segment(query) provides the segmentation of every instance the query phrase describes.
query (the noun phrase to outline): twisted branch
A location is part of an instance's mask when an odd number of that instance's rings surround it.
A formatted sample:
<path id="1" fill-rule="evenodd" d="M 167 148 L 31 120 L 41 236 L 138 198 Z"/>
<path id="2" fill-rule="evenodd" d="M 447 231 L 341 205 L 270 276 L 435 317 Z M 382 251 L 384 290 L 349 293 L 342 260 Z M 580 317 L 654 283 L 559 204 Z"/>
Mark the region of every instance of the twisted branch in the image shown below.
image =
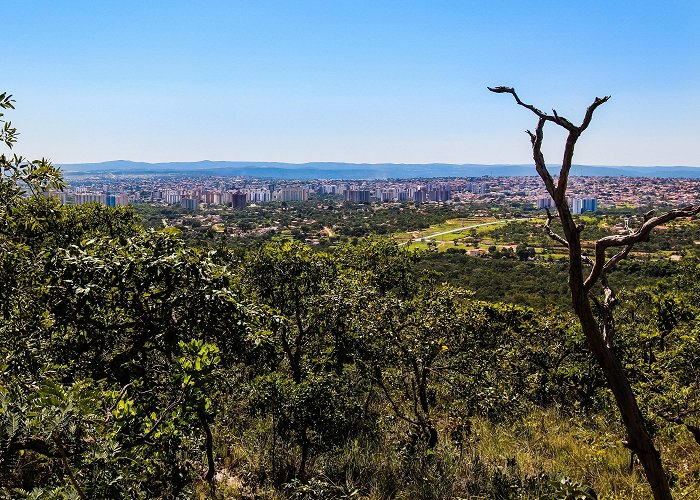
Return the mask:
<path id="1" fill-rule="evenodd" d="M 548 236 L 562 245 L 569 250 L 569 244 L 567 240 L 563 237 L 552 230 L 551 225 L 553 218 L 552 214 L 548 208 L 546 208 L 547 220 L 544 226 L 545 231 Z M 585 255 L 581 255 L 581 261 L 589 265 L 593 265 L 593 261 L 589 257 Z"/>
<path id="2" fill-rule="evenodd" d="M 621 260 L 625 258 L 636 243 L 648 241 L 652 230 L 658 226 L 676 219 L 696 215 L 700 213 L 700 204 L 679 209 L 672 210 L 662 215 L 655 217 L 651 217 L 649 213 L 645 217 L 645 222 L 635 231 L 627 235 L 614 235 L 604 237 L 596 241 L 595 248 L 595 263 L 588 277 L 584 283 L 585 290 L 589 291 L 596 282 L 606 268 L 610 270 Z M 623 250 L 614 256 L 606 263 L 605 258 L 606 249 L 615 247 L 625 247 Z"/>
<path id="3" fill-rule="evenodd" d="M 563 237 L 556 233 L 551 229 L 551 224 L 553 217 L 549 209 L 550 208 L 546 208 L 547 220 L 544 227 L 546 233 L 554 240 L 558 242 L 562 245 L 568 249 L 569 245 L 568 241 Z"/>

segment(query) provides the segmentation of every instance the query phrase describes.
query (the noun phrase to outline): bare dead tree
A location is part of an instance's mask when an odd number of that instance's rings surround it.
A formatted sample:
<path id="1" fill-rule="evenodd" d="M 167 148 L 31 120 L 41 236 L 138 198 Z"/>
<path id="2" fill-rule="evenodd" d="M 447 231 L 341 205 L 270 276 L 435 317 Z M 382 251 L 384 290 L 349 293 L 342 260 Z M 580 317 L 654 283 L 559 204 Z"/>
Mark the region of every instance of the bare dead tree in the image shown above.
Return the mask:
<path id="1" fill-rule="evenodd" d="M 672 499 L 667 477 L 663 469 L 660 455 L 652 440 L 625 371 L 612 349 L 615 330 L 613 314 L 617 299 L 608 281 L 608 275 L 618 263 L 627 257 L 635 244 L 649 240 L 653 228 L 678 218 L 687 217 L 700 213 L 700 205 L 673 210 L 654 218 L 652 212 L 645 214 L 643 225 L 627 234 L 602 237 L 595 242 L 595 256 L 591 258 L 582 254 L 581 233 L 583 226 L 576 223 L 569 209 L 566 193 L 576 142 L 589 125 L 596 109 L 609 100 L 610 96 L 595 99 L 587 109 L 580 125 L 576 125 L 553 110 L 548 114 L 521 100 L 513 88 L 501 86 L 487 88 L 492 92 L 512 95 L 517 104 L 533 112 L 539 118 L 534 132 L 527 131 L 531 141 L 536 169 L 555 205 L 563 228 L 563 236 L 556 234 L 551 228 L 552 215 L 548 213 L 548 220 L 545 229 L 552 238 L 567 247 L 569 255 L 569 283 L 572 305 L 593 354 L 602 369 L 608 384 L 613 394 L 628 435 L 626 445 L 639 459 L 656 500 Z M 568 132 L 559 174 L 555 180 L 549 172 L 542 152 L 543 130 L 548 121 L 563 128 Z M 601 299 L 593 293 L 593 287 L 599 283 L 602 289 Z M 607 250 L 617 250 L 608 258 Z M 594 314 L 594 306 L 598 313 L 598 320 Z"/>

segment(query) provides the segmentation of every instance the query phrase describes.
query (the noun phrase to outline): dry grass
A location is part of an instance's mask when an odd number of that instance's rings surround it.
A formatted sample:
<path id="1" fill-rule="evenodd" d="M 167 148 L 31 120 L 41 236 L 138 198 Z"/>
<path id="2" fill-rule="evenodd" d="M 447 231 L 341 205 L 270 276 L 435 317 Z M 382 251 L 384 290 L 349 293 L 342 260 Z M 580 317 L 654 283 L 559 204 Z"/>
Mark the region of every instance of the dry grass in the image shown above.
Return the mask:
<path id="1" fill-rule="evenodd" d="M 405 442 L 396 438 L 405 431 L 399 423 L 386 423 L 381 434 L 373 439 L 352 441 L 340 450 L 319 456 L 312 462 L 310 473 L 317 485 L 305 498 L 425 499 L 460 498 L 476 500 L 494 498 L 539 498 L 536 488 L 565 477 L 594 488 L 602 500 L 645 500 L 651 497 L 641 467 L 637 462 L 630 470 L 630 452 L 622 446 L 623 432 L 620 425 L 601 416 L 589 418 L 564 416 L 553 410 L 536 410 L 519 421 L 497 424 L 481 418 L 471 418 L 471 430 L 460 447 L 446 439 L 447 431 L 443 432 L 441 442 L 434 454 L 428 457 L 421 451 L 407 452 Z M 254 482 L 269 473 L 269 454 L 265 449 L 264 426 L 224 450 L 223 468 L 218 477 L 220 498 L 301 498 Z M 665 465 L 671 471 L 674 499 L 700 500 L 700 448 L 686 432 L 674 436 L 662 435 L 658 439 Z M 199 498 L 208 497 L 201 487 Z M 288 458 L 295 450 L 287 450 Z"/>

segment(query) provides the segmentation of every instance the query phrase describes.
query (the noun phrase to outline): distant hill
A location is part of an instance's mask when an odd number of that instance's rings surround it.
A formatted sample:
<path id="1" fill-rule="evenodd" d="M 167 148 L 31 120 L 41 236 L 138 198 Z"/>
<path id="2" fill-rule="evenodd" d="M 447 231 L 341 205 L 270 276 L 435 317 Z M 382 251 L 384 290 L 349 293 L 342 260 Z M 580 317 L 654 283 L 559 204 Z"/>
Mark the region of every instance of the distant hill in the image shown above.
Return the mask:
<path id="1" fill-rule="evenodd" d="M 536 174 L 533 165 L 445 164 L 441 163 L 427 164 L 401 164 L 387 163 L 379 164 L 357 163 L 321 162 L 302 163 L 215 161 L 152 163 L 118 160 L 98 163 L 70 164 L 60 164 L 66 175 L 96 174 L 135 175 L 245 176 L 263 178 L 292 179 L 371 179 L 433 177 L 525 176 Z M 650 167 L 630 166 L 600 166 L 574 165 L 571 175 L 584 176 L 616 176 L 682 178 L 700 178 L 700 167 L 678 166 L 654 166 Z"/>

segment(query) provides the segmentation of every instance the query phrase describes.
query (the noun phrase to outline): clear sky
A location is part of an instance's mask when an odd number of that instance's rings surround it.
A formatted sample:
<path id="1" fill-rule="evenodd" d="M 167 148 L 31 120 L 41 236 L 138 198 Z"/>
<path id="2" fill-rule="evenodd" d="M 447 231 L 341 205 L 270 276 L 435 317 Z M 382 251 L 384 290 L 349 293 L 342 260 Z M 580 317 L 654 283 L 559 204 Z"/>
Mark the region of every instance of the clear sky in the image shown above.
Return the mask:
<path id="1" fill-rule="evenodd" d="M 486 85 L 513 85 L 524 99 L 577 121 L 595 96 L 612 95 L 579 143 L 575 162 L 587 164 L 642 165 L 700 165 L 700 0 L 581 1 L 410 1 L 359 0 L 217 1 L 55 1 L 3 0 L 1 90 L 15 95 L 17 110 L 8 115 L 21 132 L 16 152 L 64 163 L 128 159 L 138 161 L 192 161 L 197 160 L 398 162 L 529 163 L 529 142 L 523 131 L 535 125 L 534 117 L 506 96 L 488 93 Z M 561 133 L 548 133 L 547 161 L 558 160 Z"/>

